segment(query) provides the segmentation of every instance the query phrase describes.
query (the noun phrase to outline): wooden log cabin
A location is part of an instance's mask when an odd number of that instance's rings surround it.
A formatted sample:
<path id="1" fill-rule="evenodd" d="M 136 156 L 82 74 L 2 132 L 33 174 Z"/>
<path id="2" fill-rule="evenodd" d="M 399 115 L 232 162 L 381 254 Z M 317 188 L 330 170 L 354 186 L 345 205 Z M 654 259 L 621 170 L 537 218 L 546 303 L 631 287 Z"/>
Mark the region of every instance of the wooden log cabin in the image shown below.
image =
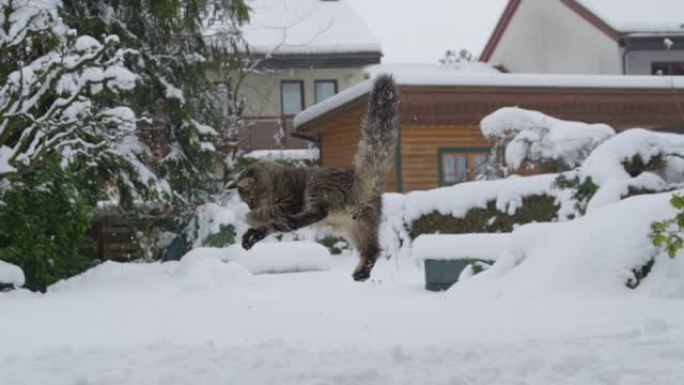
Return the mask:
<path id="1" fill-rule="evenodd" d="M 618 130 L 636 127 L 659 129 L 684 127 L 684 78 L 649 76 L 546 75 L 500 74 L 465 74 L 456 72 L 450 75 L 413 72 L 394 72 L 400 94 L 400 137 L 394 168 L 389 176 L 389 191 L 407 192 L 413 190 L 428 189 L 474 178 L 478 167 L 486 157 L 492 145 L 481 133 L 479 123 L 483 117 L 502 107 L 513 106 L 536 110 L 562 119 L 596 123 L 606 123 Z M 360 123 L 365 112 L 367 96 L 373 80 L 366 81 L 298 114 L 294 122 L 297 135 L 315 142 L 320 148 L 322 166 L 350 166 L 360 137 Z"/>

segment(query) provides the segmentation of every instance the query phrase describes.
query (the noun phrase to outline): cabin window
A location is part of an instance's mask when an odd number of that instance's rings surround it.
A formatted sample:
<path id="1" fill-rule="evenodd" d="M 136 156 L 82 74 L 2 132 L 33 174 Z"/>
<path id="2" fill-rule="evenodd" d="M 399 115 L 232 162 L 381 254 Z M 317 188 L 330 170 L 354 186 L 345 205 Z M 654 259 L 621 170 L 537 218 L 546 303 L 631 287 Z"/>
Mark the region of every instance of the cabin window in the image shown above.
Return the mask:
<path id="1" fill-rule="evenodd" d="M 651 64 L 652 70 L 652 74 L 657 75 L 684 75 L 684 62 L 654 62 Z"/>
<path id="2" fill-rule="evenodd" d="M 319 103 L 331 97 L 337 93 L 337 80 L 315 80 L 315 102 Z"/>
<path id="3" fill-rule="evenodd" d="M 458 148 L 448 147 L 439 149 L 439 169 L 440 185 L 446 186 L 464 182 L 476 180 L 478 176 L 484 174 L 489 157 L 489 148 Z"/>
<path id="4" fill-rule="evenodd" d="M 281 84 L 281 89 L 282 111 L 283 115 L 293 115 L 303 110 L 304 106 L 304 100 L 303 81 L 283 81 Z"/>

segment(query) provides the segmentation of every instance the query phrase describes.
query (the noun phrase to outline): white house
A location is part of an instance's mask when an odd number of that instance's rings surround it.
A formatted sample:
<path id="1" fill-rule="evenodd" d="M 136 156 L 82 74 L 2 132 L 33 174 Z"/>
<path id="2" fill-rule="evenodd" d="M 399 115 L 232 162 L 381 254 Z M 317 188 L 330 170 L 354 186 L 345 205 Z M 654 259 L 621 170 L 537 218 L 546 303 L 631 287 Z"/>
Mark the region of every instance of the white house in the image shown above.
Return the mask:
<path id="1" fill-rule="evenodd" d="M 481 60 L 513 73 L 607 74 L 645 75 L 650 74 L 684 74 L 684 0 L 510 0 L 496 28 L 492 34 L 481 56 Z"/>
<path id="2" fill-rule="evenodd" d="M 242 30 L 249 54 L 255 64 L 241 79 L 237 95 L 246 102 L 243 116 L 251 124 L 240 132 L 240 147 L 245 150 L 292 149 L 308 148 L 310 142 L 293 136 L 292 119 L 295 114 L 366 79 L 363 67 L 379 63 L 382 55 L 379 43 L 364 23 L 352 10 L 345 0 L 245 0 L 251 8 L 250 21 Z M 230 77 L 234 81 L 236 77 L 233 72 Z"/>

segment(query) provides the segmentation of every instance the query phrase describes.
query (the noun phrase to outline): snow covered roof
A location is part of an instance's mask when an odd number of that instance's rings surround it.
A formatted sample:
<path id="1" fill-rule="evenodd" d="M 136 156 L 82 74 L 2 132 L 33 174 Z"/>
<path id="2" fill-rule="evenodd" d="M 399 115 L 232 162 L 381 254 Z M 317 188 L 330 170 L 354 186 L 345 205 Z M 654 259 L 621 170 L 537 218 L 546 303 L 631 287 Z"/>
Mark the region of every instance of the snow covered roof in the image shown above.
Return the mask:
<path id="1" fill-rule="evenodd" d="M 395 63 L 372 65 L 365 68 L 364 71 L 369 77 L 373 78 L 381 74 L 392 73 L 398 73 L 407 74 L 412 73 L 418 75 L 428 73 L 451 75 L 455 73 L 501 73 L 490 64 L 476 61 L 465 62 L 445 65 L 441 64 L 421 63 Z"/>
<path id="2" fill-rule="evenodd" d="M 247 4 L 251 7 L 250 22 L 243 29 L 243 35 L 253 52 L 265 54 L 302 54 L 380 52 L 381 48 L 375 37 L 363 22 L 352 10 L 344 0 L 247 0 Z"/>
<path id="3" fill-rule="evenodd" d="M 254 159 L 268 159 L 273 160 L 277 159 L 286 160 L 292 160 L 311 161 L 319 159 L 319 149 L 288 149 L 286 150 L 255 150 L 243 155 L 247 158 Z"/>
<path id="4" fill-rule="evenodd" d="M 600 18 L 618 32 L 628 33 L 633 32 L 684 32 L 684 1 L 678 0 L 575 0 Z"/>
<path id="5" fill-rule="evenodd" d="M 684 77 L 638 76 L 610 75 L 569 75 L 547 74 L 514 74 L 492 73 L 471 73 L 428 70 L 407 70 L 397 69 L 387 73 L 392 73 L 398 85 L 403 86 L 440 86 L 497 87 L 570 88 L 625 89 L 684 89 Z M 372 86 L 372 80 L 368 79 L 324 101 L 306 109 L 295 116 L 294 125 L 297 128 L 368 93 Z"/>

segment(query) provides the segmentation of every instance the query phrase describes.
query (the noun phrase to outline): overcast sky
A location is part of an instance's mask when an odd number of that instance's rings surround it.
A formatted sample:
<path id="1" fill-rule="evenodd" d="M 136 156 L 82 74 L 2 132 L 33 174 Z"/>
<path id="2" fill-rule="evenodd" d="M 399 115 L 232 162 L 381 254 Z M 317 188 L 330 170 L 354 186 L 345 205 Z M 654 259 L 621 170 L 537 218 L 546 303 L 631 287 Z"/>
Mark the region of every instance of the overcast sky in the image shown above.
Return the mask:
<path id="1" fill-rule="evenodd" d="M 382 45 L 384 54 L 383 63 L 404 62 L 416 62 L 437 63 L 447 49 L 468 49 L 476 55 L 480 55 L 508 0 L 346 0 L 363 19 Z"/>

